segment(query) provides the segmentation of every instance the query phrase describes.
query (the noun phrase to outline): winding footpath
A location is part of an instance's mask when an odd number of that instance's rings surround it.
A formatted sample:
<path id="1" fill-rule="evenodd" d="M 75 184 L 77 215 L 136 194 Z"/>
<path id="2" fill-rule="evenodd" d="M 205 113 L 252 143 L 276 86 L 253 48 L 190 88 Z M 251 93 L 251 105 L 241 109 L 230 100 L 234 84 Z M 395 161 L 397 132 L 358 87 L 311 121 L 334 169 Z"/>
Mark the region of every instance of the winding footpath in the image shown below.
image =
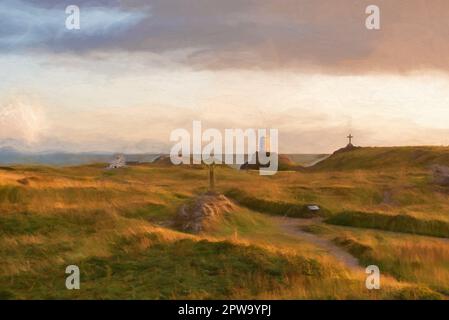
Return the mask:
<path id="1" fill-rule="evenodd" d="M 324 238 L 318 236 L 301 230 L 301 226 L 302 227 L 315 224 L 320 222 L 320 219 L 305 219 L 285 217 L 277 217 L 275 219 L 286 233 L 291 236 L 300 238 L 305 241 L 313 244 L 328 252 L 345 265 L 350 269 L 360 271 L 362 269 L 357 258 L 352 255 L 334 244 L 331 240 Z"/>

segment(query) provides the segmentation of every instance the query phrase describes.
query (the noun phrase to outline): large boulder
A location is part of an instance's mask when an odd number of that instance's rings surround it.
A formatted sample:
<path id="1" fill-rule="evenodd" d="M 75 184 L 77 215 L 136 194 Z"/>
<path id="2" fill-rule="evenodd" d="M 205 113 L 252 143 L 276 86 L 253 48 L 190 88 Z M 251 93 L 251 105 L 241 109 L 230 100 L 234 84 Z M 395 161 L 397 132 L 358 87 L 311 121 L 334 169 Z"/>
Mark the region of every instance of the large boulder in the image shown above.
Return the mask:
<path id="1" fill-rule="evenodd" d="M 433 177 L 434 183 L 439 185 L 448 187 L 449 185 L 449 167 L 440 165 L 434 165 L 432 168 L 433 173 Z"/>
<path id="2" fill-rule="evenodd" d="M 210 227 L 215 223 L 219 223 L 220 218 L 225 214 L 235 210 L 235 206 L 232 201 L 222 194 L 208 193 L 202 195 L 189 204 L 183 205 L 179 210 L 175 218 L 175 222 L 174 223 L 175 227 L 183 231 L 195 233 L 199 233 Z"/>
<path id="3" fill-rule="evenodd" d="M 341 148 L 335 151 L 333 154 L 337 154 L 344 153 L 360 149 L 362 147 L 358 146 L 355 146 L 351 143 L 350 143 L 345 147 Z"/>

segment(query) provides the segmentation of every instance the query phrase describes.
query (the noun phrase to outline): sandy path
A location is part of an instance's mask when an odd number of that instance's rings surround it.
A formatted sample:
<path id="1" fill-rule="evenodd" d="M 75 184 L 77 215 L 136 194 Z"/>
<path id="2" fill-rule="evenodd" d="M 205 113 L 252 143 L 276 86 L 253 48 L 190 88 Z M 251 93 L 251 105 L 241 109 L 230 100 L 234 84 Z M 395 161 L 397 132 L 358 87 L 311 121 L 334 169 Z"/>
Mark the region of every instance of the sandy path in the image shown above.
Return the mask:
<path id="1" fill-rule="evenodd" d="M 344 264 L 349 268 L 355 270 L 363 270 L 359 264 L 358 259 L 353 256 L 336 245 L 332 241 L 318 236 L 301 230 L 300 227 L 315 224 L 320 222 L 320 219 L 304 219 L 284 217 L 278 217 L 274 219 L 278 221 L 281 226 L 286 232 L 288 234 L 292 236 L 301 238 L 303 240 L 311 243 L 319 247 L 328 252 Z"/>

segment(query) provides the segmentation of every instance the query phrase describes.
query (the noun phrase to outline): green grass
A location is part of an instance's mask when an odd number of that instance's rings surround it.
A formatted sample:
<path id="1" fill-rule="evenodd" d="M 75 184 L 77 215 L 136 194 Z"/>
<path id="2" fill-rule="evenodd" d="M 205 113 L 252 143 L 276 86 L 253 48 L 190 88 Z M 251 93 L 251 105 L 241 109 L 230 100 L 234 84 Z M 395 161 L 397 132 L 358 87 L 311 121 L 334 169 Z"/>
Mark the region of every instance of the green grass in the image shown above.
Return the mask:
<path id="1" fill-rule="evenodd" d="M 400 281 L 407 281 L 417 285 L 416 291 L 411 292 L 407 289 L 399 293 L 398 298 L 405 299 L 412 298 L 416 293 L 423 294 L 422 298 L 437 297 L 449 298 L 449 246 L 446 239 L 436 238 L 375 230 L 352 228 L 321 224 L 306 227 L 306 231 L 316 234 L 333 241 L 356 257 L 362 265 L 368 266 L 373 264 L 379 267 L 384 279 L 386 275 L 391 275 Z"/>
<path id="2" fill-rule="evenodd" d="M 414 286 L 404 287 L 390 287 L 387 283 L 383 290 L 378 292 L 369 292 L 363 289 L 363 281 L 348 278 L 343 270 L 337 267 L 323 264 L 316 260 L 294 255 L 274 252 L 252 245 L 235 244 L 228 241 L 215 241 L 187 239 L 167 241 L 162 233 L 146 233 L 116 238 L 111 244 L 111 254 L 106 257 L 91 256 L 76 263 L 80 267 L 81 289 L 70 291 L 65 288 L 65 266 L 70 262 L 49 264 L 40 269 L 8 276 L 0 276 L 0 298 L 7 299 L 204 299 L 245 299 L 283 297 L 292 299 L 299 298 L 331 299 L 336 297 L 345 298 L 376 298 L 387 297 L 399 299 L 407 298 L 420 299 L 426 298 L 433 293 L 433 298 L 440 298 L 428 289 Z M 44 256 L 50 252 L 43 251 Z"/>
<path id="3" fill-rule="evenodd" d="M 68 167 L 16 166 L 0 171 L 0 298 L 36 299 L 41 298 L 138 298 L 177 298 L 198 299 L 207 298 L 244 299 L 248 298 L 279 299 L 315 298 L 320 299 L 410 299 L 431 297 L 437 291 L 443 294 L 448 286 L 438 284 L 449 283 L 446 239 L 418 241 L 421 236 L 388 232 L 399 239 L 393 241 L 379 229 L 365 229 L 375 226 L 396 232 L 418 232 L 435 235 L 447 232 L 443 223 L 449 223 L 449 199 L 443 189 L 433 187 L 426 167 L 349 170 L 309 170 L 302 172 L 280 172 L 274 176 L 262 177 L 256 172 L 241 172 L 222 166 L 216 167 L 217 191 L 224 192 L 242 206 L 219 218 L 202 235 L 193 235 L 171 230 L 170 224 L 180 205 L 192 200 L 207 189 L 208 170 L 201 167 L 179 167 L 155 165 L 134 166 L 121 170 L 104 170 L 104 164 Z M 345 228 L 361 234 L 371 234 L 369 240 L 349 238 L 358 243 L 342 242 L 339 244 L 370 261 L 381 263 L 386 272 L 400 280 L 385 278 L 380 292 L 368 292 L 364 285 L 364 277 L 337 263 L 336 259 L 313 244 L 285 233 L 275 216 L 311 217 L 303 205 L 315 202 L 322 207 L 324 216 L 330 217 L 337 212 L 379 212 L 367 220 L 364 216 L 346 217 L 346 224 L 360 223 L 362 229 Z M 81 267 L 81 291 L 65 290 L 65 266 L 75 263 Z M 336 233 L 337 225 L 326 224 L 321 236 L 345 237 Z M 407 214 L 408 219 L 389 221 L 390 215 L 399 212 Z M 26 185 L 18 183 L 22 179 L 28 179 Z"/>
<path id="4" fill-rule="evenodd" d="M 185 239 L 173 242 L 165 242 L 156 234 L 147 234 L 118 239 L 114 246 L 112 255 L 106 258 L 94 257 L 86 259 L 79 264 L 82 282 L 82 291 L 69 291 L 65 289 L 64 265 L 52 266 L 42 271 L 39 281 L 35 281 L 36 275 L 25 274 L 9 277 L 0 277 L 0 287 L 11 289 L 3 291 L 3 296 L 9 298 L 81 298 L 92 297 L 104 299 L 161 299 L 220 298 L 224 299 L 232 297 L 237 293 L 242 296 L 253 297 L 264 291 L 268 292 L 288 286 L 288 279 L 295 276 L 317 278 L 322 277 L 326 272 L 318 262 L 297 256 L 293 257 L 268 252 L 253 246 L 245 246 L 224 242 L 197 241 Z M 139 250 L 139 244 L 146 241 L 152 244 L 147 248 Z"/>
<path id="5" fill-rule="evenodd" d="M 289 203 L 281 201 L 274 201 L 266 200 L 250 196 L 242 191 L 237 189 L 233 189 L 226 192 L 225 194 L 236 201 L 240 204 L 252 210 L 274 215 L 303 218 L 310 218 L 316 216 L 315 214 L 311 213 L 308 209 L 306 205 L 302 204 Z M 322 208 L 320 214 L 322 214 L 323 210 Z"/>
<path id="6" fill-rule="evenodd" d="M 150 203 L 138 208 L 126 211 L 122 214 L 127 218 L 142 219 L 154 222 L 159 222 L 164 221 L 173 217 L 175 213 L 174 210 L 170 210 L 170 208 L 166 206 L 159 204 Z"/>
<path id="7" fill-rule="evenodd" d="M 208 233 L 218 236 L 231 236 L 235 235 L 240 236 L 252 235 L 256 234 L 268 236 L 275 228 L 269 219 L 267 219 L 265 215 L 245 209 L 242 209 L 235 212 L 231 212 L 224 215 L 220 220 L 213 228 L 208 230 Z"/>
<path id="8" fill-rule="evenodd" d="M 362 148 L 347 152 L 335 154 L 313 166 L 310 170 L 346 170 L 367 169 L 404 168 L 426 168 L 433 164 L 449 165 L 449 147 L 425 147 L 372 147 Z"/>
<path id="9" fill-rule="evenodd" d="M 389 215 L 376 213 L 358 212 L 353 212 L 347 211 L 331 216 L 324 221 L 329 224 L 355 227 L 360 228 L 370 228 L 390 231 L 432 236 L 439 237 L 449 238 L 449 223 L 443 221 L 418 219 L 407 215 Z"/>
<path id="10" fill-rule="evenodd" d="M 42 215 L 29 212 L 24 212 L 4 215 L 0 215 L 0 236 L 34 235 L 38 234 L 45 235 L 49 235 L 56 232 L 69 232 L 78 234 L 85 233 L 94 233 L 99 224 L 104 228 L 106 224 L 113 226 L 114 218 L 106 212 L 94 210 L 81 215 L 81 214 L 68 211 L 54 215 Z"/>
<path id="11" fill-rule="evenodd" d="M 425 245 L 422 239 L 414 242 L 410 239 L 401 242 L 396 239 L 392 239 L 388 236 L 384 236 L 365 242 L 354 237 L 343 236 L 335 238 L 335 242 L 357 257 L 364 265 L 369 265 L 373 264 L 378 266 L 382 272 L 391 274 L 397 279 L 401 281 L 410 281 L 418 284 L 422 292 L 426 286 L 428 293 L 429 286 L 433 293 L 429 296 L 434 297 L 443 295 L 449 297 L 449 285 L 447 281 L 449 274 L 447 273 L 449 260 L 448 251 L 441 243 L 435 243 L 431 242 Z M 404 295 L 403 299 L 410 298 Z M 405 291 L 404 294 L 410 294 Z"/>
<path id="12" fill-rule="evenodd" d="M 24 196 L 24 188 L 15 186 L 0 186 L 0 203 L 4 203 L 6 202 L 14 204 L 24 201 L 25 197 Z"/>

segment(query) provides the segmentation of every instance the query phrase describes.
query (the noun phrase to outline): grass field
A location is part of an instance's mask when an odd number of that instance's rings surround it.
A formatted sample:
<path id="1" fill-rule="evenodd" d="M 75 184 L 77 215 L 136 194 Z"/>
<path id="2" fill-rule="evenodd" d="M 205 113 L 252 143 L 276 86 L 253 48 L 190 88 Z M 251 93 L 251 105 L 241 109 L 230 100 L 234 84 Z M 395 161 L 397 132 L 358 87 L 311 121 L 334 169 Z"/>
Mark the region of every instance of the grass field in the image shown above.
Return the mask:
<path id="1" fill-rule="evenodd" d="M 261 176 L 255 171 L 239 171 L 226 167 L 216 167 L 217 189 L 236 201 L 236 210 L 223 216 L 201 234 L 188 234 L 172 228 L 171 223 L 180 206 L 207 191 L 207 167 L 177 167 L 161 164 L 142 165 L 106 171 L 103 164 L 69 167 L 23 166 L 0 166 L 0 299 L 72 298 L 101 299 L 259 298 L 276 299 L 446 299 L 449 295 L 449 191 L 432 183 L 430 164 L 449 165 L 449 148 L 369 148 L 331 157 L 308 170 L 280 172 L 273 176 Z M 286 234 L 275 218 L 280 215 L 304 218 L 311 216 L 303 207 L 312 203 L 321 205 L 323 219 L 307 227 L 308 232 L 333 242 L 359 259 L 362 271 L 352 269 L 312 242 Z M 366 289 L 363 265 L 378 264 L 382 273 L 382 289 L 371 291 Z M 81 290 L 70 291 L 65 288 L 65 267 L 72 264 L 79 265 L 81 272 Z"/>

